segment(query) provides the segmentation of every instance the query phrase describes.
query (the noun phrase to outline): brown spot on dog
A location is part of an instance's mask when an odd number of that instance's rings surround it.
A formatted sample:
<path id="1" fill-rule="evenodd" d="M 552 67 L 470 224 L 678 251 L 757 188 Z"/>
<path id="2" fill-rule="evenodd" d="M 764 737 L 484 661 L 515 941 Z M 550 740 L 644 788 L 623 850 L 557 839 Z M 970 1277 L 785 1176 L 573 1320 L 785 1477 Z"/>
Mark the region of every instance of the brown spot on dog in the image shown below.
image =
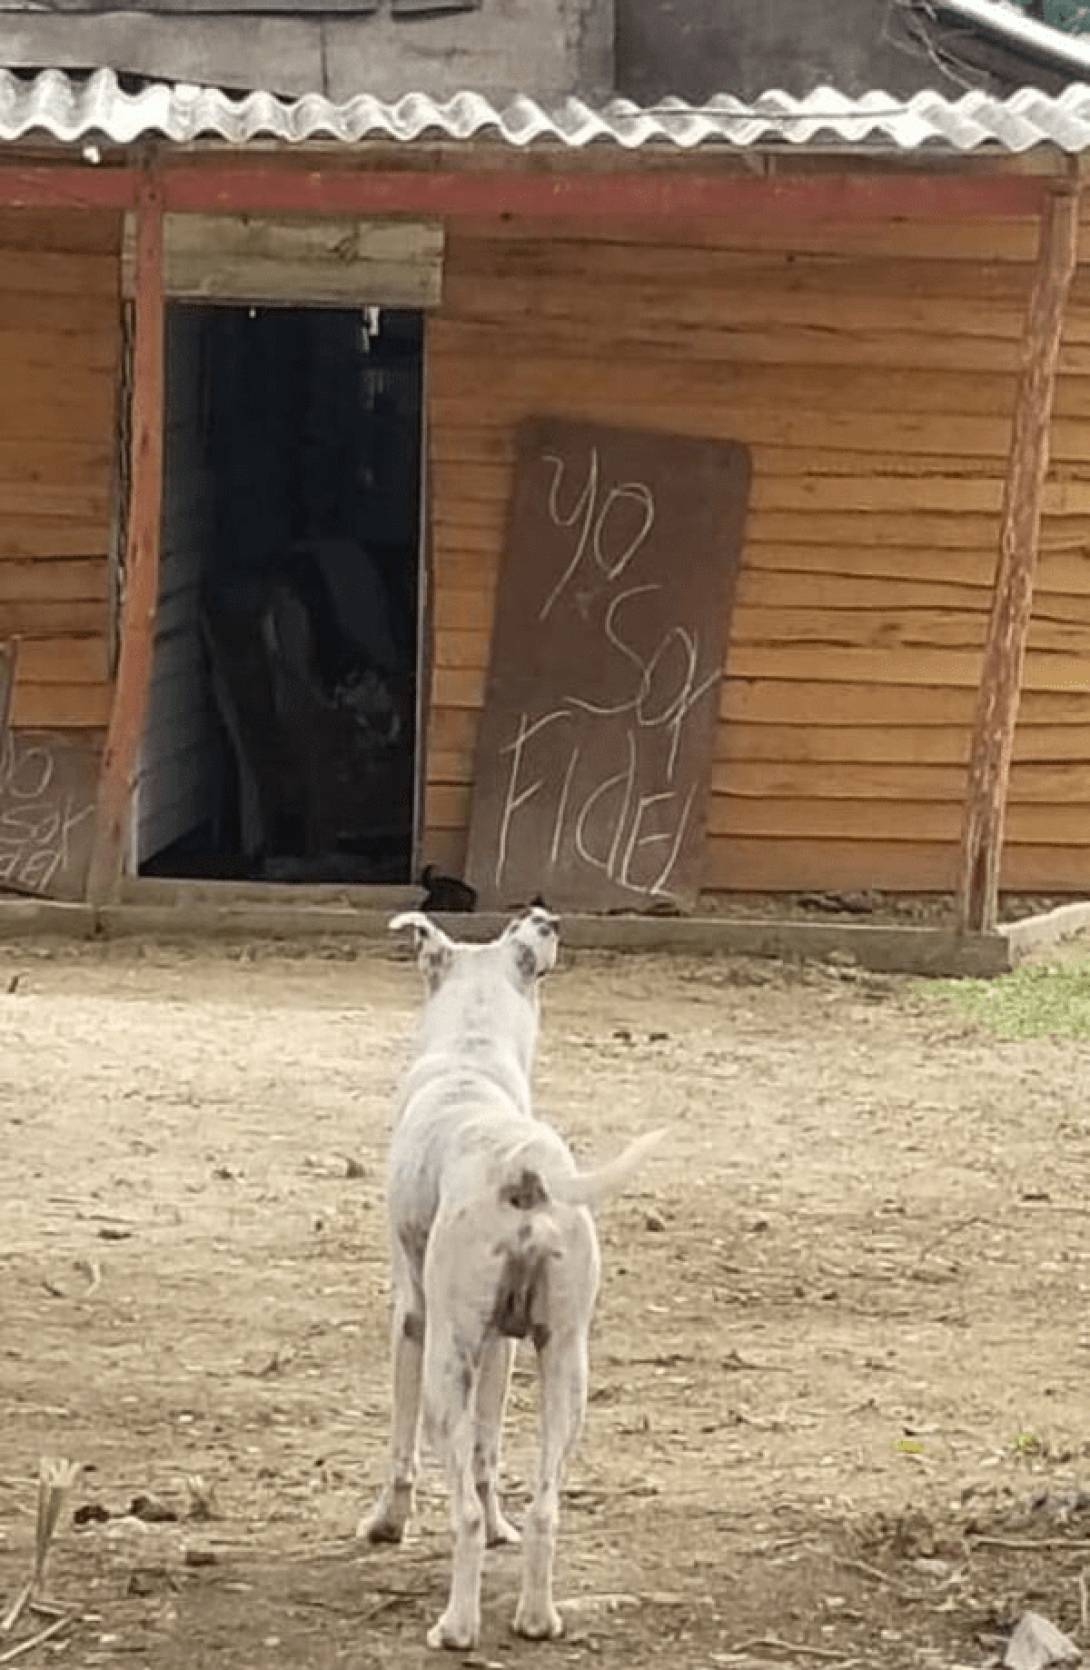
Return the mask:
<path id="1" fill-rule="evenodd" d="M 399 1227 L 398 1239 L 411 1265 L 418 1270 L 423 1266 L 427 1245 L 427 1231 L 411 1224 Z"/>
<path id="2" fill-rule="evenodd" d="M 511 1253 L 506 1260 L 496 1295 L 490 1324 L 503 1336 L 518 1339 L 526 1338 L 530 1331 L 534 1281 L 539 1262 L 525 1254 Z"/>
<path id="3" fill-rule="evenodd" d="M 434 996 L 443 982 L 452 962 L 451 949 L 447 946 L 442 945 L 428 948 L 422 955 L 422 965 L 427 992 L 429 996 Z"/>
<path id="4" fill-rule="evenodd" d="M 531 1168 L 524 1168 L 517 1179 L 504 1185 L 501 1191 L 501 1200 L 519 1211 L 532 1211 L 548 1203 L 549 1197 L 539 1174 Z"/>
<path id="5" fill-rule="evenodd" d="M 496 1291 L 490 1325 L 501 1335 L 517 1339 L 530 1338 L 536 1345 L 540 1339 L 542 1347 L 548 1341 L 549 1331 L 543 1322 L 548 1310 L 546 1288 L 548 1255 L 543 1249 L 531 1246 L 525 1251 L 509 1251 L 502 1269 Z"/>
<path id="6" fill-rule="evenodd" d="M 540 1353 L 548 1344 L 551 1337 L 551 1331 L 547 1325 L 537 1321 L 531 1328 L 531 1340 L 536 1351 Z"/>
<path id="7" fill-rule="evenodd" d="M 403 1319 L 402 1332 L 405 1338 L 413 1343 L 422 1345 L 424 1340 L 424 1318 L 415 1312 L 408 1312 Z"/>

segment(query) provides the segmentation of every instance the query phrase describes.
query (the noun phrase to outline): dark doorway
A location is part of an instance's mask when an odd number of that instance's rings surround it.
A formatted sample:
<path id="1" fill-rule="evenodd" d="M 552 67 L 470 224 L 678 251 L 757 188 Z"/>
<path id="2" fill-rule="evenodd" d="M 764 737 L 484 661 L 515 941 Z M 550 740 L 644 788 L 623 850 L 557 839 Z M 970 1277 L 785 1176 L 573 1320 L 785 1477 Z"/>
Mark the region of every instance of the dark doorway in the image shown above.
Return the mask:
<path id="1" fill-rule="evenodd" d="M 134 816 L 135 867 L 147 874 L 299 881 L 401 882 L 411 875 L 416 765 L 423 316 L 416 312 L 175 304 L 168 311 L 165 491 L 156 654 Z"/>

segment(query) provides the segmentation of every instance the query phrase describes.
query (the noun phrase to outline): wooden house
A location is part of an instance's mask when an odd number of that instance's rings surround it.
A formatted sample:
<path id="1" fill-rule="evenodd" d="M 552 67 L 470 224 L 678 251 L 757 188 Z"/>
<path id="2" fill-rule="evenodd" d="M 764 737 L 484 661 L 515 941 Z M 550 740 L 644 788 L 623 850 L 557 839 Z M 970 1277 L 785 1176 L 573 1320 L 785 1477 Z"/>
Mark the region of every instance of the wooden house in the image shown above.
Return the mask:
<path id="1" fill-rule="evenodd" d="M 168 78 L 163 43 L 184 7 L 128 7 L 137 56 L 96 69 L 43 47 L 38 17 L 0 4 L 0 53 L 14 17 L 0 96 L 0 636 L 19 640 L 11 729 L 0 772 L 0 882 L 14 888 L 106 899 L 139 873 L 406 879 L 425 861 L 464 871 L 498 587 L 522 425 L 540 418 L 742 446 L 750 472 L 714 722 L 696 882 L 711 890 L 962 889 L 966 920 L 986 920 L 996 889 L 1075 893 L 1090 881 L 1090 281 L 1072 268 L 1082 231 L 1081 157 L 1090 144 L 1090 89 L 845 94 L 832 89 L 691 101 L 609 102 L 601 33 L 566 59 L 571 31 L 524 38 L 531 72 L 516 97 L 509 56 L 468 95 L 384 85 L 301 96 L 285 70 L 245 96 Z M 438 28 L 487 19 L 491 0 L 425 18 L 329 1 L 254 23 L 279 53 L 321 28 Z M 355 818 L 362 838 L 330 858 L 329 818 Z M 552 25 L 595 9 L 558 0 Z M 325 688 L 305 676 L 322 640 Z M 222 59 L 220 83 L 239 88 L 244 73 Z M 98 18 L 79 17 L 85 59 Z"/>

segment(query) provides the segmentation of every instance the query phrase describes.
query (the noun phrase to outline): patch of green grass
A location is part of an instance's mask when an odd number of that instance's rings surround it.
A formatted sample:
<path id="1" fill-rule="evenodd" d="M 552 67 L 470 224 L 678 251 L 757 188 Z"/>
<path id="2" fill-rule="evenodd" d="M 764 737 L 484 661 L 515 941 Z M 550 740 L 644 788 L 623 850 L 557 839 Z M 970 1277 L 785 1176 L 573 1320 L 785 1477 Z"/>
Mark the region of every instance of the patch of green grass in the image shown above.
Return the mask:
<path id="1" fill-rule="evenodd" d="M 1052 963 L 1025 964 L 1010 974 L 993 979 L 946 980 L 931 983 L 929 993 L 947 998 L 967 1016 L 1006 1040 L 1045 1037 L 1090 1038 L 1090 955 L 1084 953 Z"/>

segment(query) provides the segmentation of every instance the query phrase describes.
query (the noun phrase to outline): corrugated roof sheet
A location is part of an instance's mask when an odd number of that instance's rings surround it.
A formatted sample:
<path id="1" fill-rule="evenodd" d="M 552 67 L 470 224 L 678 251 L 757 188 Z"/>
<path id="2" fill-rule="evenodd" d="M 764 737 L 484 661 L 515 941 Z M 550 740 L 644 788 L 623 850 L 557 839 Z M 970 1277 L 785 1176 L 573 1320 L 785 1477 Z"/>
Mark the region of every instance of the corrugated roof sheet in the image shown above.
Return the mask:
<path id="1" fill-rule="evenodd" d="M 364 94 L 338 104 L 316 94 L 290 100 L 263 91 L 236 98 L 216 89 L 156 83 L 130 94 L 122 89 L 112 71 L 102 69 L 85 78 L 47 69 L 31 79 L 0 69 L 0 143 L 44 135 L 69 144 L 98 138 L 123 145 L 158 136 L 179 144 L 207 138 L 240 145 L 255 140 L 356 142 L 367 139 L 464 141 L 483 140 L 522 148 L 541 141 L 571 147 L 604 144 L 623 148 L 725 146 L 859 147 L 911 151 L 926 147 L 965 153 L 988 146 L 1016 154 L 1046 143 L 1075 154 L 1090 147 L 1090 85 L 1073 83 L 1058 97 L 1027 87 L 1002 100 L 974 90 L 954 100 L 929 90 L 902 101 L 877 90 L 852 99 L 827 86 L 800 98 L 772 90 L 750 104 L 724 94 L 698 107 L 670 98 L 649 109 L 619 98 L 597 109 L 575 98 L 549 110 L 525 96 L 500 107 L 469 91 L 440 103 L 419 92 L 388 103 Z"/>

